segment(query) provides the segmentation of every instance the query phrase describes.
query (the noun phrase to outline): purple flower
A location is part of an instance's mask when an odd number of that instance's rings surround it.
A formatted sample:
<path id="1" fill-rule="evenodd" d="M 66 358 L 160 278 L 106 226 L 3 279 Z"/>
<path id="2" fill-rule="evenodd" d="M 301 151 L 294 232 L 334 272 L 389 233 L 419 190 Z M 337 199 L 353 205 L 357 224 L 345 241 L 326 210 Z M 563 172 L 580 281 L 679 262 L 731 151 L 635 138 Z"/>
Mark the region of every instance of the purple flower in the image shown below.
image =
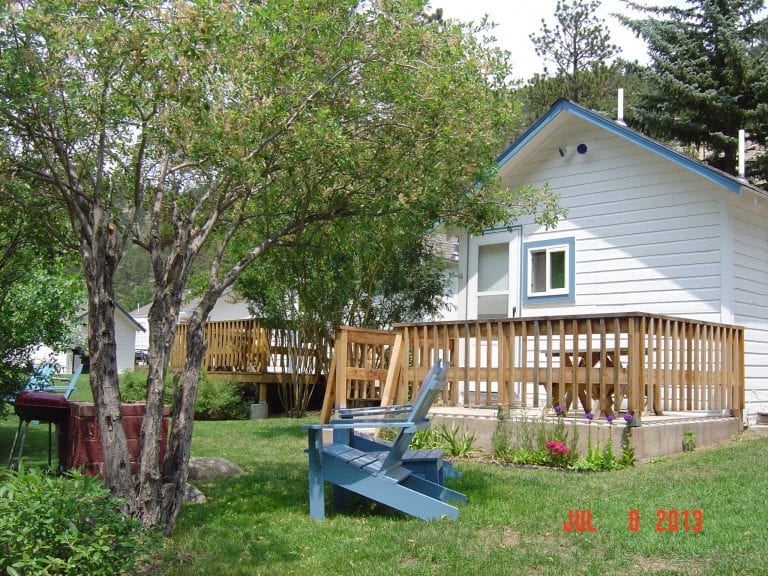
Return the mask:
<path id="1" fill-rule="evenodd" d="M 591 421 L 593 420 L 594 416 L 594 414 L 590 412 L 586 412 L 588 413 L 585 413 L 585 418 Z"/>
<path id="2" fill-rule="evenodd" d="M 563 410 L 563 408 L 559 405 L 554 406 L 554 408 L 555 414 L 562 414 Z"/>
<path id="3" fill-rule="evenodd" d="M 608 415 L 606 416 L 606 420 L 610 425 L 613 422 L 614 418 L 612 415 Z"/>
<path id="4" fill-rule="evenodd" d="M 626 413 L 623 418 L 628 423 L 630 423 L 633 419 L 633 415 L 630 413 Z"/>

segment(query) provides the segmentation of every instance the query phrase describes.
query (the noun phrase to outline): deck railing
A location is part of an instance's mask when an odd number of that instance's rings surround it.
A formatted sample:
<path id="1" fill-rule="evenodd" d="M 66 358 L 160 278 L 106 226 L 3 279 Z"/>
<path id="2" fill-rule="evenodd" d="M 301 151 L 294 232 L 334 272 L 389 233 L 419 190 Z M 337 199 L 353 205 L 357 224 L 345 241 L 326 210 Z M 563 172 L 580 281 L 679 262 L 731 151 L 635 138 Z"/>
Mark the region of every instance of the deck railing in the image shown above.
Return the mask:
<path id="1" fill-rule="evenodd" d="M 294 330 L 266 327 L 257 320 L 245 320 L 208 322 L 205 326 L 205 337 L 208 344 L 204 358 L 204 367 L 210 373 L 222 372 L 259 375 L 292 373 L 297 367 L 302 373 L 313 374 L 324 373 L 331 351 L 327 342 L 304 342 Z M 174 370 L 180 370 L 183 366 L 186 353 L 187 324 L 179 324 L 171 353 L 171 365 Z"/>
<path id="2" fill-rule="evenodd" d="M 440 357 L 451 362 L 443 403 L 458 406 L 562 407 L 592 410 L 593 400 L 599 401 L 599 409 L 607 414 L 627 409 L 639 420 L 643 412 L 713 411 L 738 415 L 744 406 L 744 336 L 742 327 L 640 313 L 560 317 L 519 318 L 489 321 L 422 323 L 397 325 L 395 333 L 377 333 L 381 348 L 364 347 L 350 356 L 350 338 L 359 343 L 367 338 L 365 330 L 339 329 L 335 354 L 336 406 L 357 402 L 402 403 L 413 397 L 430 366 Z"/>

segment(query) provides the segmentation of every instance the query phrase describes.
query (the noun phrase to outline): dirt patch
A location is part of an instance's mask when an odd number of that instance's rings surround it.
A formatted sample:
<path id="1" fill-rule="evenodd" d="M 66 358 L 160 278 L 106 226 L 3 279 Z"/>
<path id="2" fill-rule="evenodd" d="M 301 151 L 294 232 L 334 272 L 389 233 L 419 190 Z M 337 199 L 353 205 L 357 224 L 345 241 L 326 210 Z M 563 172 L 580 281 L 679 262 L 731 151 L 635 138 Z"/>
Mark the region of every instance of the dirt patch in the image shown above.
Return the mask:
<path id="1" fill-rule="evenodd" d="M 633 563 L 643 574 L 653 574 L 665 572 L 671 572 L 686 575 L 694 576 L 701 573 L 701 565 L 700 561 L 692 560 L 681 560 L 661 558 L 655 557 L 651 558 L 640 556 L 633 556 Z"/>
<path id="2" fill-rule="evenodd" d="M 514 548 L 518 546 L 520 541 L 520 536 L 519 532 L 511 529 L 507 529 L 503 534 L 501 540 L 502 546 L 510 548 Z"/>

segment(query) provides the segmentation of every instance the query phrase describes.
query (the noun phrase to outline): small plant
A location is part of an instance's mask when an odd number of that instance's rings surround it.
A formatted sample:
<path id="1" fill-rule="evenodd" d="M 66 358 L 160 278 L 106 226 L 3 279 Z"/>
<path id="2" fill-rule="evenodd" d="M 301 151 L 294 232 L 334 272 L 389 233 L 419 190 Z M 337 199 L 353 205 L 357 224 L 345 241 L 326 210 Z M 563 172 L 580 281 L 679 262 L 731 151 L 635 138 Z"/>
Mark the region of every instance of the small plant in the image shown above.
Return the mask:
<path id="1" fill-rule="evenodd" d="M 475 451 L 474 444 L 476 438 L 475 434 L 466 430 L 452 425 L 450 428 L 442 423 L 437 430 L 440 447 L 445 450 L 446 456 L 463 458 L 471 456 Z"/>
<path id="2" fill-rule="evenodd" d="M 429 428 L 421 430 L 414 434 L 410 444 L 410 449 L 441 449 L 445 451 L 445 455 L 451 457 L 467 457 L 475 452 L 474 443 L 476 438 L 475 434 L 453 425 L 449 427 L 445 424 L 441 424 L 436 428 Z"/>
<path id="3" fill-rule="evenodd" d="M 22 466 L 19 471 L 9 473 L 0 486 L 0 572 L 13 576 L 25 574 L 90 575 L 108 575 L 129 573 L 148 555 L 159 540 L 151 533 L 142 531 L 139 522 L 122 514 L 120 502 L 112 498 L 100 479 L 88 477 L 72 471 L 68 476 L 50 477 L 36 470 L 25 470 Z"/>
<path id="4" fill-rule="evenodd" d="M 696 440 L 695 431 L 688 429 L 686 429 L 683 434 L 682 440 L 683 452 L 690 452 L 696 449 Z"/>
<path id="5" fill-rule="evenodd" d="M 439 435 L 431 428 L 426 428 L 417 431 L 411 439 L 409 448 L 415 450 L 426 449 L 430 449 L 438 447 L 440 443 Z M 394 440 L 397 434 L 394 434 L 390 440 Z"/>
<path id="6" fill-rule="evenodd" d="M 572 459 L 570 450 L 568 448 L 563 442 L 553 441 L 548 441 L 545 446 L 549 454 L 549 458 L 553 466 L 560 467 L 567 467 L 570 463 Z"/>
<path id="7" fill-rule="evenodd" d="M 626 426 L 622 434 L 622 442 L 621 446 L 622 452 L 621 464 L 626 467 L 635 465 L 635 452 L 632 443 L 632 424 L 633 418 L 632 414 L 628 413 L 624 417 L 626 424 Z"/>
<path id="8" fill-rule="evenodd" d="M 494 458 L 498 460 L 508 460 L 511 454 L 511 435 L 509 417 L 500 411 L 497 415 L 497 422 L 491 440 L 492 453 Z"/>

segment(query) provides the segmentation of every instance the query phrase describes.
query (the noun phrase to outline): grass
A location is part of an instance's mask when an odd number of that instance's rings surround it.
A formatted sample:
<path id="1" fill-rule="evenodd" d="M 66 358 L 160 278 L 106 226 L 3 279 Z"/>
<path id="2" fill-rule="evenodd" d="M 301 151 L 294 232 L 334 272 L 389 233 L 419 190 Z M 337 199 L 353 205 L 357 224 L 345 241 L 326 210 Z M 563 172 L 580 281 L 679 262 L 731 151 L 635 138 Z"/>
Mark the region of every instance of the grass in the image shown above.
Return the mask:
<path id="1" fill-rule="evenodd" d="M 276 575 L 321 574 L 413 575 L 600 574 L 616 571 L 635 574 L 670 575 L 764 574 L 768 559 L 768 528 L 763 518 L 768 507 L 768 477 L 764 472 L 768 454 L 768 438 L 745 439 L 614 472 L 576 473 L 545 469 L 522 469 L 466 460 L 454 464 L 464 475 L 448 484 L 470 497 L 456 521 L 423 522 L 363 503 L 349 512 L 331 514 L 323 523 L 310 520 L 308 515 L 305 434 L 294 419 L 272 418 L 260 421 L 196 422 L 192 454 L 228 458 L 244 468 L 240 476 L 197 484 L 209 499 L 207 504 L 185 506 L 169 539 L 149 572 L 155 575 Z M 696 510 L 703 510 L 703 532 L 656 532 L 657 510 Z M 591 510 L 596 533 L 567 533 L 562 528 L 570 510 Z M 30 427 L 29 461 L 46 459 L 45 426 Z M 0 423 L 0 446 L 7 450 L 15 427 L 14 419 Z M 636 533 L 629 530 L 629 510 L 639 510 L 640 528 Z"/>

